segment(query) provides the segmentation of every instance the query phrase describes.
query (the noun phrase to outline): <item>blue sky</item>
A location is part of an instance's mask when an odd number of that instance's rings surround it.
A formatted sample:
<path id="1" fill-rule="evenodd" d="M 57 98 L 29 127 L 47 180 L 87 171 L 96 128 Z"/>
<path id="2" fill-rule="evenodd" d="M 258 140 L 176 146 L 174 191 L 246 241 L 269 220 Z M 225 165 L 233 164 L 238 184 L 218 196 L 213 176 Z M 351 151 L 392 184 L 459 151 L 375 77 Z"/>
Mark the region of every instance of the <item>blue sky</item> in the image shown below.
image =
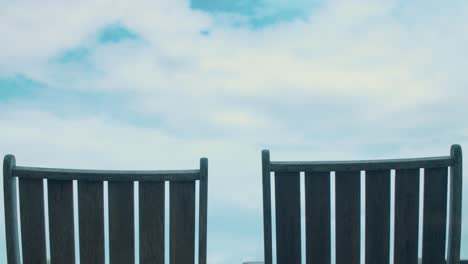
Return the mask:
<path id="1" fill-rule="evenodd" d="M 45 2 L 30 1 L 4 2 L 0 1 L 0 33 L 4 38 L 0 45 L 0 154 L 14 153 L 19 165 L 107 169 L 146 169 L 197 168 L 199 157 L 206 156 L 210 161 L 208 255 L 209 263 L 229 264 L 263 259 L 260 150 L 269 147 L 273 159 L 308 160 L 385 158 L 448 155 L 450 144 L 457 143 L 468 148 L 467 102 L 468 34 L 468 3 L 464 1 L 430 1 L 366 0 L 288 1 L 280 0 L 232 1 L 186 0 L 166 1 L 79 1 L 68 3 L 52 0 Z M 462 256 L 468 259 L 468 180 L 464 192 Z M 0 239 L 0 263 L 6 258 L 4 240 Z M 4 236 L 3 222 L 0 223 L 0 237 Z"/>

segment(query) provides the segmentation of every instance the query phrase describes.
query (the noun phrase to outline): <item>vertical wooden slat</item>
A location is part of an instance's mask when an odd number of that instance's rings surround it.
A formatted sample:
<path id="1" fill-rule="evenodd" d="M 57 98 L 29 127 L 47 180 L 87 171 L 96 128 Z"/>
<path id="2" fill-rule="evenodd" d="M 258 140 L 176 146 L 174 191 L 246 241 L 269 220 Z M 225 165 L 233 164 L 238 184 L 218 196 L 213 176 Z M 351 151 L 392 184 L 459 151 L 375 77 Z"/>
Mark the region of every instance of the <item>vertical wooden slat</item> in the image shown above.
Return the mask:
<path id="1" fill-rule="evenodd" d="M 306 263 L 309 264 L 316 263 L 331 264 L 331 253 L 330 214 L 330 172 L 305 172 L 305 190 L 306 238 Z"/>
<path id="2" fill-rule="evenodd" d="M 5 229 L 6 241 L 7 259 L 8 263 L 13 264 L 20 264 L 19 238 L 18 229 L 18 224 L 17 191 L 16 186 L 17 178 L 14 178 L 12 174 L 12 169 L 15 167 L 16 163 L 15 157 L 12 155 L 7 155 L 4 157 L 3 170 L 3 180 L 5 212 Z"/>
<path id="3" fill-rule="evenodd" d="M 448 264 L 456 264 L 460 259 L 460 250 L 461 228 L 461 218 L 462 196 L 462 150 L 460 145 L 452 145 L 451 150 L 451 157 L 453 161 L 453 165 L 450 168 L 450 183 L 449 216 L 448 241 L 448 252 L 447 256 Z"/>
<path id="4" fill-rule="evenodd" d="M 78 181 L 78 199 L 79 229 L 80 251 L 80 263 L 99 264 L 104 263 L 104 229 L 103 186 L 103 182 Z"/>
<path id="5" fill-rule="evenodd" d="M 366 172 L 366 210 L 365 233 L 365 260 L 366 264 L 383 263 L 381 264 L 388 263 L 389 259 L 390 235 L 390 170 L 370 170 Z"/>
<path id="6" fill-rule="evenodd" d="M 39 264 L 46 263 L 45 229 L 43 183 L 43 179 L 19 179 L 20 203 L 21 226 L 23 262 L 25 264 Z"/>
<path id="7" fill-rule="evenodd" d="M 208 159 L 202 158 L 200 161 L 200 169 L 199 192 L 199 250 L 199 264 L 206 264 L 207 244 L 207 218 L 208 196 Z"/>
<path id="8" fill-rule="evenodd" d="M 360 263 L 360 171 L 350 171 L 348 172 L 336 171 L 335 178 L 336 206 L 335 223 L 336 221 L 336 264 L 356 264 Z"/>
<path id="9" fill-rule="evenodd" d="M 425 264 L 437 264 L 445 262 L 446 223 L 447 199 L 448 167 L 443 168 L 431 168 L 425 169 L 424 191 L 423 222 L 422 263 Z"/>
<path id="10" fill-rule="evenodd" d="M 133 181 L 108 181 L 108 188 L 109 220 L 109 253 L 110 263 L 115 264 L 124 264 L 133 263 L 135 258 L 134 247 L 134 185 Z"/>
<path id="11" fill-rule="evenodd" d="M 48 194 L 49 216 L 50 248 L 51 264 L 69 263 L 71 264 L 75 263 L 74 232 L 73 201 L 73 185 L 72 181 L 48 180 Z"/>
<path id="12" fill-rule="evenodd" d="M 194 263 L 195 247 L 194 243 L 195 241 L 195 182 L 171 182 L 170 185 L 170 264 L 183 264 Z"/>
<path id="13" fill-rule="evenodd" d="M 395 187 L 395 221 L 394 250 L 394 261 L 399 264 L 414 263 L 418 263 L 418 235 L 419 195 L 419 184 L 420 178 L 419 173 L 419 169 L 402 169 L 400 170 L 396 170 Z"/>
<path id="14" fill-rule="evenodd" d="M 262 150 L 262 181 L 263 189 L 262 187 L 263 193 L 263 214 L 264 236 L 264 254 L 265 264 L 272 264 L 272 229 L 271 224 L 272 220 L 271 215 L 271 202 L 270 171 L 269 167 L 270 161 L 270 155 L 268 150 Z"/>
<path id="15" fill-rule="evenodd" d="M 301 235 L 300 212 L 300 183 L 299 172 L 275 172 L 275 199 L 276 221 L 276 240 L 277 264 L 301 264 Z"/>
<path id="16" fill-rule="evenodd" d="M 140 259 L 141 264 L 159 263 L 161 264 L 165 263 L 165 246 L 164 242 L 165 234 L 164 222 L 165 216 L 165 182 L 139 182 L 139 209 Z"/>

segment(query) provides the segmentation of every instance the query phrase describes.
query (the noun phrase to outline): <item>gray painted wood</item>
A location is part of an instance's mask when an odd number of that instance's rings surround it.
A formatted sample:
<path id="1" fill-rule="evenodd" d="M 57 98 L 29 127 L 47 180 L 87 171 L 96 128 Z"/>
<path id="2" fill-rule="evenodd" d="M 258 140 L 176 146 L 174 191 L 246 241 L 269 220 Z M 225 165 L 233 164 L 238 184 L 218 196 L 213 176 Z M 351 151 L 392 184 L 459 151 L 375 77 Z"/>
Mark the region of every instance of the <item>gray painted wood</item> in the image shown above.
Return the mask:
<path id="1" fill-rule="evenodd" d="M 200 161 L 200 171 L 199 194 L 199 264 L 206 264 L 207 260 L 206 251 L 207 253 L 207 219 L 208 197 L 208 159 L 203 157 Z"/>
<path id="2" fill-rule="evenodd" d="M 198 263 L 206 264 L 207 230 L 208 161 L 205 157 L 200 160 L 200 170 L 141 171 L 87 170 L 27 167 L 16 166 L 14 156 L 6 155 L 4 162 L 4 185 L 5 217 L 7 240 L 7 253 L 9 263 L 20 263 L 16 200 L 16 179 L 19 178 L 23 182 L 22 189 L 28 188 L 30 182 L 41 182 L 41 189 L 25 193 L 21 199 L 32 200 L 43 204 L 33 207 L 23 201 L 23 220 L 26 224 L 21 227 L 26 235 L 44 237 L 44 199 L 31 199 L 27 197 L 38 196 L 38 192 L 43 192 L 42 186 L 43 178 L 49 181 L 49 190 L 51 253 L 52 263 L 73 263 L 74 254 L 73 241 L 73 223 L 66 220 L 73 217 L 73 203 L 72 180 L 78 180 L 78 206 L 80 255 L 81 263 L 104 263 L 104 212 L 103 181 L 109 181 L 109 218 L 110 253 L 111 263 L 130 263 L 134 261 L 133 208 L 133 188 L 128 188 L 136 181 L 141 181 L 142 185 L 140 196 L 141 204 L 140 227 L 141 263 L 163 263 L 165 259 L 164 254 L 164 189 L 159 193 L 154 193 L 156 186 L 164 186 L 165 180 L 171 183 L 171 225 L 170 238 L 171 263 L 193 263 L 195 252 L 195 181 L 200 180 L 199 234 Z M 45 262 L 45 244 L 40 242 L 26 245 L 44 255 L 43 260 Z M 25 229 L 31 226 L 27 222 L 42 221 L 34 232 Z M 26 255 L 26 263 L 38 254 Z M 24 209 L 25 205 L 34 209 Z M 33 213 L 39 217 L 30 217 Z M 29 238 L 22 241 L 34 241 Z M 163 212 L 158 214 L 158 209 Z"/>
<path id="3" fill-rule="evenodd" d="M 195 247 L 194 243 L 195 241 L 195 182 L 171 182 L 170 185 L 170 264 L 183 264 L 194 263 Z"/>
<path id="4" fill-rule="evenodd" d="M 134 182 L 127 182 L 113 181 L 108 183 L 108 194 L 109 216 L 109 253 L 110 263 L 115 264 L 124 264 L 133 263 L 135 259 L 134 240 Z"/>
<path id="5" fill-rule="evenodd" d="M 419 197 L 419 184 L 420 178 L 419 173 L 419 169 L 402 169 L 400 170 L 396 170 L 395 185 L 395 215 L 394 256 L 395 263 L 416 263 L 418 260 L 418 247 Z"/>
<path id="6" fill-rule="evenodd" d="M 300 212 L 300 180 L 298 172 L 280 172 L 275 174 L 275 200 L 276 222 L 276 242 L 277 264 L 301 264 L 301 235 Z"/>
<path id="7" fill-rule="evenodd" d="M 306 235 L 306 264 L 318 263 L 329 264 L 331 263 L 331 240 L 330 217 L 330 172 L 305 172 L 305 211 L 306 219 L 305 223 Z"/>
<path id="8" fill-rule="evenodd" d="M 458 262 L 460 258 L 460 250 L 461 228 L 461 219 L 462 197 L 462 150 L 459 145 L 452 145 L 451 150 L 451 157 L 453 161 L 453 166 L 450 167 L 450 186 L 449 207 L 448 250 L 448 264 L 454 264 Z"/>
<path id="9" fill-rule="evenodd" d="M 336 211 L 335 215 L 336 229 L 336 264 L 360 264 L 360 171 L 337 171 L 335 174 L 335 181 Z"/>
<path id="10" fill-rule="evenodd" d="M 78 199 L 79 229 L 80 251 L 80 263 L 99 264 L 104 263 L 104 211 L 103 204 L 103 183 L 98 181 L 78 181 Z"/>
<path id="11" fill-rule="evenodd" d="M 13 264 L 20 264 L 19 236 L 18 231 L 18 221 L 17 194 L 17 187 L 16 189 L 17 178 L 13 177 L 12 172 L 16 164 L 15 156 L 11 155 L 7 155 L 4 157 L 3 170 L 3 177 L 4 199 L 5 221 L 6 247 L 7 259 L 8 263 Z"/>
<path id="12" fill-rule="evenodd" d="M 270 161 L 270 155 L 268 150 L 262 150 L 262 168 L 263 202 L 263 215 L 264 237 L 264 254 L 265 264 L 272 264 L 272 238 L 271 205 L 270 168 L 269 169 Z"/>
<path id="13" fill-rule="evenodd" d="M 49 227 L 50 247 L 51 264 L 69 263 L 71 264 L 75 263 L 74 225 L 73 206 L 73 185 L 72 181 L 62 181 L 51 180 L 47 181 L 48 189 Z"/>
<path id="14" fill-rule="evenodd" d="M 381 170 L 418 168 L 445 167 L 449 166 L 453 163 L 453 159 L 447 155 L 442 157 L 415 158 L 409 159 L 396 159 L 374 160 L 341 161 L 296 161 L 292 162 L 288 161 L 272 161 L 269 166 L 270 170 L 275 172 L 280 171 L 294 171 L 298 172 L 303 171 L 349 171 L 372 170 Z"/>
<path id="15" fill-rule="evenodd" d="M 424 188 L 423 215 L 422 264 L 436 264 L 443 263 L 445 259 L 446 232 L 447 200 L 448 168 L 444 167 L 445 168 L 435 168 L 425 169 L 424 175 Z"/>
<path id="16" fill-rule="evenodd" d="M 366 264 L 382 263 L 380 264 L 388 263 L 389 259 L 390 237 L 390 170 L 371 170 L 366 172 L 366 197 L 365 204 L 366 208 L 365 235 L 365 260 Z"/>
<path id="17" fill-rule="evenodd" d="M 162 264 L 165 263 L 165 231 L 164 227 L 165 223 L 165 182 L 139 182 L 139 213 L 140 255 L 140 264 L 147 264 L 158 263 Z"/>
<path id="18" fill-rule="evenodd" d="M 265 263 L 271 264 L 271 227 L 270 172 L 299 172 L 304 171 L 308 173 L 335 171 L 335 172 L 364 171 L 368 172 L 366 179 L 366 263 L 387 263 L 389 236 L 388 226 L 390 221 L 389 210 L 389 176 L 381 177 L 380 172 L 386 171 L 385 176 L 392 168 L 397 171 L 395 186 L 396 191 L 395 202 L 394 259 L 395 263 L 417 263 L 419 211 L 419 169 L 423 168 L 429 171 L 450 166 L 450 182 L 448 195 L 449 197 L 447 263 L 468 263 L 468 260 L 459 260 L 460 252 L 462 190 L 462 153 L 460 145 L 451 145 L 451 156 L 405 159 L 344 161 L 270 161 L 269 150 L 262 150 L 263 182 L 263 196 Z M 358 194 L 352 199 L 339 198 L 338 196 L 353 196 L 345 193 L 353 191 L 348 189 L 358 189 L 357 185 L 340 183 L 338 179 L 336 188 L 340 188 L 345 191 L 337 191 L 337 208 L 344 202 L 348 203 L 347 207 L 357 208 Z M 351 240 L 351 237 L 356 237 L 355 230 L 343 228 L 339 231 L 340 222 L 349 225 L 357 226 L 359 222 L 357 217 L 353 220 L 348 219 L 350 216 L 340 217 L 337 212 L 336 218 L 337 224 L 337 236 L 342 233 L 345 240 Z M 337 238 L 337 263 L 344 263 L 357 262 L 356 258 L 349 258 L 340 253 L 344 243 Z M 433 234 L 427 235 L 425 239 L 436 241 L 435 237 L 440 237 L 435 244 L 443 244 L 444 235 L 436 235 L 441 232 L 436 230 Z M 442 214 L 442 209 L 428 209 L 424 218 L 428 218 L 433 215 L 429 210 L 438 211 L 434 214 Z M 440 252 L 436 250 L 425 249 L 426 253 L 439 256 Z M 426 188 L 432 189 L 441 188 L 445 183 L 434 185 Z M 359 249 L 359 239 L 353 239 L 357 242 L 354 247 Z M 307 228 L 310 224 L 306 223 L 306 239 L 308 239 Z M 424 261 L 429 261 L 429 257 L 426 256 Z M 426 242 L 426 247 L 431 244 L 431 242 Z M 439 226 L 434 229 L 443 230 Z M 354 206 L 348 205 L 354 201 Z M 444 192 L 438 189 L 439 194 Z M 306 249 L 309 250 L 306 240 Z M 311 216 L 305 221 L 310 221 Z M 383 219 L 380 223 L 377 219 Z M 429 223 L 435 219 L 425 222 Z M 432 229 L 426 226 L 427 230 Z M 434 236 L 431 240 L 430 236 Z"/>
<path id="19" fill-rule="evenodd" d="M 46 264 L 45 228 L 44 207 L 43 179 L 20 179 L 19 184 L 20 208 L 21 224 L 23 263 L 26 264 Z"/>
<path id="20" fill-rule="evenodd" d="M 156 171 L 136 171 L 114 170 L 86 170 L 72 169 L 50 168 L 27 167 L 17 166 L 13 170 L 14 175 L 21 178 L 34 178 L 41 179 L 72 180 L 101 181 L 178 181 L 193 181 L 199 179 L 199 170 L 174 170 L 166 171 L 162 170 Z"/>

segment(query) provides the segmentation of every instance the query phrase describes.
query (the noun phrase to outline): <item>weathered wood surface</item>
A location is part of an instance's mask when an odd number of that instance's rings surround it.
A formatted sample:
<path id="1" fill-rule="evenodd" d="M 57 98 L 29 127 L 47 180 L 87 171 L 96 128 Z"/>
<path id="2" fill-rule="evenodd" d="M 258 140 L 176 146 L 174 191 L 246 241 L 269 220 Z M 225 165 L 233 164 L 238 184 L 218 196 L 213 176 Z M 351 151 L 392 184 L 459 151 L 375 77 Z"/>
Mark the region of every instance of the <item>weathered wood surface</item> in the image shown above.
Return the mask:
<path id="1" fill-rule="evenodd" d="M 423 218 L 422 251 L 422 264 L 433 264 L 445 262 L 446 229 L 447 227 L 446 215 L 447 217 L 447 195 L 448 173 L 448 168 L 444 167 L 445 168 L 436 168 L 426 169 L 424 173 L 424 185 Z"/>
<path id="2" fill-rule="evenodd" d="M 305 172 L 305 212 L 306 218 L 305 222 L 306 236 L 306 263 L 310 264 L 316 263 L 331 264 L 331 236 L 330 215 L 331 211 L 330 200 L 330 172 Z"/>
<path id="3" fill-rule="evenodd" d="M 78 181 L 79 232 L 80 248 L 80 262 L 82 263 L 99 264 L 104 263 L 104 222 L 103 183 L 101 182 Z"/>
<path id="4" fill-rule="evenodd" d="M 134 241 L 134 182 L 123 182 L 115 181 L 113 182 L 108 182 L 108 194 L 109 216 L 109 251 L 110 263 L 115 264 L 124 264 L 133 263 L 135 258 Z"/>
<path id="5" fill-rule="evenodd" d="M 400 170 L 396 170 L 395 187 L 395 218 L 394 253 L 394 259 L 395 263 L 416 263 L 418 260 L 418 240 L 419 208 L 419 184 L 420 180 L 419 169 L 404 169 Z"/>
<path id="6" fill-rule="evenodd" d="M 390 237 L 390 170 L 371 170 L 365 172 L 366 176 L 366 198 L 365 202 L 366 206 L 365 223 L 365 260 L 366 264 L 383 263 L 387 263 L 389 259 Z"/>
<path id="7" fill-rule="evenodd" d="M 275 193 L 276 215 L 276 240 L 277 264 L 301 264 L 301 234 L 300 211 L 300 180 L 299 173 L 294 172 L 290 173 L 275 173 Z"/>
<path id="8" fill-rule="evenodd" d="M 194 263 L 195 257 L 195 182 L 171 182 L 170 185 L 170 264 L 181 264 Z"/>
<path id="9" fill-rule="evenodd" d="M 23 263 L 28 264 L 46 264 L 46 247 L 45 226 L 44 203 L 43 179 L 19 179 L 19 186 L 20 208 L 22 243 Z"/>
<path id="10" fill-rule="evenodd" d="M 165 221 L 165 182 L 139 182 L 139 212 L 140 216 L 139 218 L 140 226 L 139 224 L 140 232 L 140 264 L 161 263 L 165 263 L 165 227 L 164 229 Z"/>
<path id="11" fill-rule="evenodd" d="M 49 180 L 47 183 L 48 188 L 49 222 L 50 252 L 51 263 L 68 263 L 72 264 L 75 263 L 74 223 L 73 206 L 73 181 L 61 181 Z"/>
<path id="12" fill-rule="evenodd" d="M 336 264 L 356 264 L 360 263 L 360 171 L 337 171 L 335 174 L 335 187 L 336 205 L 335 209 L 336 234 Z"/>

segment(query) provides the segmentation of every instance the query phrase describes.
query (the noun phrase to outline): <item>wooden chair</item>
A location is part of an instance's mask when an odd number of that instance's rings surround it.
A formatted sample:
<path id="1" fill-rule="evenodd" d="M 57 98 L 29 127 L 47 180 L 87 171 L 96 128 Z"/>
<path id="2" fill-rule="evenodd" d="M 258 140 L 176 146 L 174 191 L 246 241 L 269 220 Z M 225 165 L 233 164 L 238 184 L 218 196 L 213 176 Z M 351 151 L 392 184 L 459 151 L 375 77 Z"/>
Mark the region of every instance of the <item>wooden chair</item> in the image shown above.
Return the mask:
<path id="1" fill-rule="evenodd" d="M 424 173 L 422 244 L 422 263 L 445 263 L 446 245 L 446 229 L 448 224 L 447 264 L 460 263 L 461 208 L 462 196 L 462 151 L 460 145 L 452 145 L 450 156 L 409 159 L 307 162 L 270 161 L 269 150 L 262 151 L 263 177 L 264 252 L 266 264 L 272 264 L 272 214 L 270 181 L 271 173 L 274 172 L 276 235 L 276 259 L 278 264 L 301 264 L 301 216 L 300 193 L 300 172 L 304 172 L 305 192 L 305 256 L 307 264 L 316 263 L 324 264 L 331 262 L 331 186 L 331 171 L 335 176 L 335 258 L 337 264 L 360 264 L 361 239 L 365 240 L 365 263 L 372 264 L 389 263 L 390 246 L 393 247 L 394 264 L 418 264 L 418 246 L 420 171 Z M 394 217 L 394 245 L 390 245 L 391 183 L 391 170 L 395 170 Z M 361 212 L 360 203 L 361 191 L 365 191 L 365 237 L 361 238 Z M 361 172 L 365 173 L 365 189 L 361 190 Z M 449 200 L 448 218 L 447 222 L 447 196 Z"/>
<path id="2" fill-rule="evenodd" d="M 46 250 L 45 215 L 43 182 L 47 183 L 50 248 L 50 260 L 52 264 L 75 263 L 74 226 L 78 224 L 80 261 L 86 264 L 104 264 L 104 203 L 103 182 L 108 181 L 109 249 L 110 263 L 133 263 L 135 258 L 134 235 L 134 181 L 138 182 L 139 204 L 139 245 L 140 263 L 165 263 L 164 227 L 165 223 L 165 181 L 169 182 L 170 223 L 169 238 L 170 264 L 182 264 L 195 263 L 195 182 L 199 180 L 199 238 L 198 255 L 200 264 L 206 264 L 207 224 L 207 199 L 208 161 L 205 157 L 200 160 L 200 168 L 195 170 L 165 171 L 115 171 L 39 168 L 16 166 L 14 155 L 6 155 L 4 160 L 3 174 L 7 254 L 8 264 L 20 264 L 20 245 L 22 249 L 23 264 L 46 263 Z M 74 215 L 73 198 L 77 194 L 79 223 L 74 223 Z M 19 241 L 18 216 L 21 223 L 21 245 Z M 77 180 L 77 193 L 73 193 L 73 180 Z"/>

